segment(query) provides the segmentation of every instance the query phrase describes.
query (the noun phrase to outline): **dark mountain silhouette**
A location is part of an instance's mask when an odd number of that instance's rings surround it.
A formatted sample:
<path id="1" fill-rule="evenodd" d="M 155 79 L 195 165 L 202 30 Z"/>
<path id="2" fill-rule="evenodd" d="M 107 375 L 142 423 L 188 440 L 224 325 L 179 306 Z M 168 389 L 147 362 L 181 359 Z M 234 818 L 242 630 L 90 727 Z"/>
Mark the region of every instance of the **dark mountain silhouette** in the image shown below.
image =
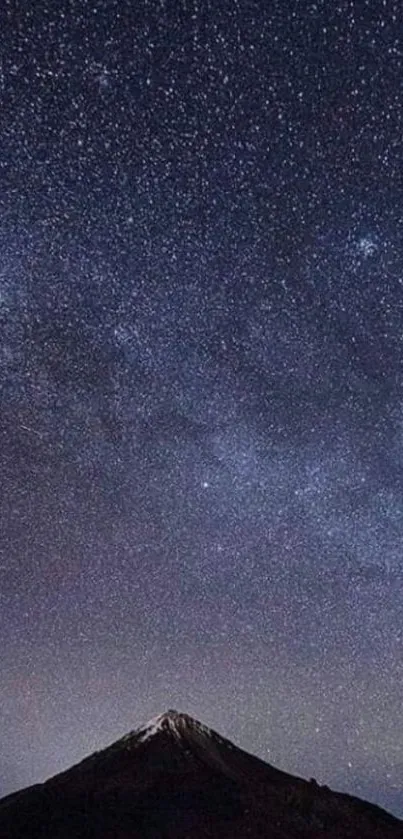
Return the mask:
<path id="1" fill-rule="evenodd" d="M 244 751 L 186 714 L 169 711 L 142 728 L 127 735 L 106 749 L 89 757 L 79 764 L 47 781 L 8 796 L 0 802 L 0 839 L 141 839 L 294 839 L 403 839 L 403 822 L 374 805 L 290 775 L 275 768 Z"/>

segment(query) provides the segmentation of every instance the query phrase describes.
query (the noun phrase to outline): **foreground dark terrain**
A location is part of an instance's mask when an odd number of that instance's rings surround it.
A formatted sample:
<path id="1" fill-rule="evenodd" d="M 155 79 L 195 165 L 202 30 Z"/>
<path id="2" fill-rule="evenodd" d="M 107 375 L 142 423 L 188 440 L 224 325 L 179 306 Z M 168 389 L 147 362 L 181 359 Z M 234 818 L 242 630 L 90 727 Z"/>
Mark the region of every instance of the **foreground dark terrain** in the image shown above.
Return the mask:
<path id="1" fill-rule="evenodd" d="M 403 839 L 403 822 L 375 806 L 348 795 L 338 793 L 284 773 L 243 751 L 187 715 L 170 710 L 144 727 L 128 735 L 108 748 L 91 756 L 78 765 L 46 782 L 10 795 L 0 802 L 0 839 L 143 839 L 241 839 L 246 836 L 252 839 L 314 839 L 321 837 L 344 839 Z"/>

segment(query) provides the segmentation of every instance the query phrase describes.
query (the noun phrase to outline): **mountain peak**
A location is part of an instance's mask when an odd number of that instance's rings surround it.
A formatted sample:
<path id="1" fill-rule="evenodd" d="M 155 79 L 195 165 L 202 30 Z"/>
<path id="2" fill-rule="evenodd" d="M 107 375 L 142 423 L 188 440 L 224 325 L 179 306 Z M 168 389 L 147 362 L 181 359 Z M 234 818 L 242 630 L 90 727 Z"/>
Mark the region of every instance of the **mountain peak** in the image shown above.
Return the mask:
<path id="1" fill-rule="evenodd" d="M 152 718 L 144 725 L 132 731 L 111 747 L 114 748 L 120 744 L 124 746 L 134 748 L 160 734 L 168 735 L 177 742 L 189 741 L 197 739 L 200 747 L 202 742 L 223 742 L 223 739 L 211 729 L 196 719 L 185 713 L 172 709 L 168 710 Z"/>
<path id="2" fill-rule="evenodd" d="M 126 738 L 136 740 L 139 742 L 144 742 L 160 732 L 169 731 L 174 734 L 179 732 L 179 725 L 181 720 L 185 715 L 181 714 L 177 711 L 173 709 L 168 709 L 168 710 L 149 720 L 145 725 L 126 736 Z"/>
<path id="3" fill-rule="evenodd" d="M 162 728 L 168 728 L 177 724 L 179 719 L 187 715 L 181 713 L 174 709 L 168 709 L 167 711 L 163 712 L 155 717 L 151 718 L 140 730 L 153 729 L 159 730 Z"/>

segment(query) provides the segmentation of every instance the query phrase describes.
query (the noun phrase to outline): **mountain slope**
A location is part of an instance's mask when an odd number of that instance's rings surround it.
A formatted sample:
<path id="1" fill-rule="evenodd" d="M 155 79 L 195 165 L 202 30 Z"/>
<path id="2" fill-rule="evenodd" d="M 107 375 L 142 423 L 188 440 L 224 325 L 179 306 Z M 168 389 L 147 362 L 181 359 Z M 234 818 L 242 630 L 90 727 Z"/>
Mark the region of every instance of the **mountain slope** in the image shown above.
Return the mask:
<path id="1" fill-rule="evenodd" d="M 289 775 L 245 752 L 186 714 L 168 711 L 110 746 L 44 783 L 13 794 L 0 802 L 0 839 L 155 839 L 244 839 L 268 838 L 273 839 L 359 839 L 403 839 L 403 823 L 376 806 Z"/>

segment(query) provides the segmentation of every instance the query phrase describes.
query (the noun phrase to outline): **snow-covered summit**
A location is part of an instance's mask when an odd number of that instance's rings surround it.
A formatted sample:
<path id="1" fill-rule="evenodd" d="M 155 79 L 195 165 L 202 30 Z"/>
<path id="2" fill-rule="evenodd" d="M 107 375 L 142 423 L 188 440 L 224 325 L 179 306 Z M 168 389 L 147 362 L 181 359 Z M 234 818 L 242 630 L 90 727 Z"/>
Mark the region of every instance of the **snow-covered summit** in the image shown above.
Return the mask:
<path id="1" fill-rule="evenodd" d="M 123 739 L 130 740 L 136 744 L 145 742 L 162 732 L 167 733 L 179 740 L 196 733 L 209 739 L 213 739 L 219 737 L 211 729 L 197 720 L 186 714 L 173 709 L 169 709 L 151 719 L 144 725 L 130 733 Z"/>
<path id="2" fill-rule="evenodd" d="M 168 730 L 172 733 L 178 732 L 179 728 L 179 724 L 181 717 L 185 717 L 185 715 L 181 714 L 175 710 L 169 709 L 148 721 L 145 725 L 135 731 L 134 734 L 138 738 L 139 742 L 144 742 L 163 730 Z"/>

